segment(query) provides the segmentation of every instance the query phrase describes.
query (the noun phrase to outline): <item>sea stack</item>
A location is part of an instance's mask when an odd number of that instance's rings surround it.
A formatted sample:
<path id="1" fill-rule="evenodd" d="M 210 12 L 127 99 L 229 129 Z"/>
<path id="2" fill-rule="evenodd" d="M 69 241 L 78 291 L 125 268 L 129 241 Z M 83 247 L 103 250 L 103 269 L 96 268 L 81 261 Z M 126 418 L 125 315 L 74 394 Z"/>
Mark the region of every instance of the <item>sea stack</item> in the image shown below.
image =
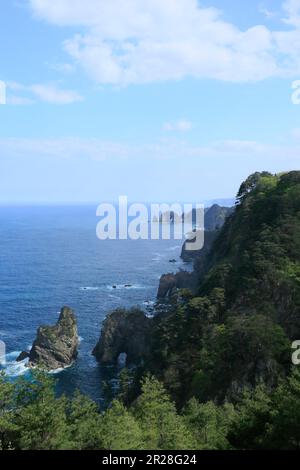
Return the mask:
<path id="1" fill-rule="evenodd" d="M 36 368 L 47 371 L 65 368 L 71 365 L 78 355 L 78 347 L 79 341 L 78 336 L 76 319 L 73 311 L 68 307 L 63 307 L 58 321 L 55 326 L 42 326 L 38 328 L 37 335 L 29 355 L 28 367 Z"/>
<path id="2" fill-rule="evenodd" d="M 144 360 L 148 354 L 149 340 L 151 330 L 152 322 L 140 309 L 132 308 L 131 310 L 119 309 L 115 310 L 108 315 L 103 324 L 100 338 L 92 353 L 101 364 L 117 364 L 120 354 L 126 354 L 126 364 L 138 364 Z"/>

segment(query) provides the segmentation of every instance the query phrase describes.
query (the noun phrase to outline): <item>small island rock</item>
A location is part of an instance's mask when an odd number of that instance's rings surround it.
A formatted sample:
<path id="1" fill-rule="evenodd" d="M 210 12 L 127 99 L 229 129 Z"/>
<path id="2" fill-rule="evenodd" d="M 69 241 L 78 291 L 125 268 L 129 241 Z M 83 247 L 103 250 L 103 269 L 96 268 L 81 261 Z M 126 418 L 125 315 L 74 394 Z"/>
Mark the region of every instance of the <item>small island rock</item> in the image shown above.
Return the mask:
<path id="1" fill-rule="evenodd" d="M 29 367 L 36 368 L 49 371 L 67 367 L 71 365 L 76 358 L 78 353 L 79 337 L 78 339 L 77 325 L 75 316 L 72 310 L 68 307 L 63 307 L 58 321 L 55 326 L 41 326 L 37 332 L 37 337 L 33 344 L 29 357 Z"/>

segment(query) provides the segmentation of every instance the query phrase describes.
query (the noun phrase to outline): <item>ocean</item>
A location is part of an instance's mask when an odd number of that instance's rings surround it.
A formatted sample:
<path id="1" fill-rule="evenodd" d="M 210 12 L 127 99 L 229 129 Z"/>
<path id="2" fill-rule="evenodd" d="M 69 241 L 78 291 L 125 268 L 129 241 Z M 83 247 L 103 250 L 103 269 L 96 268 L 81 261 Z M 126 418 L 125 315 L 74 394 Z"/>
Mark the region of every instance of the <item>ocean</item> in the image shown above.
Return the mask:
<path id="1" fill-rule="evenodd" d="M 68 206 L 0 207 L 0 340 L 6 343 L 6 364 L 2 367 L 11 379 L 29 372 L 23 363 L 16 363 L 16 358 L 21 351 L 29 348 L 35 338 L 37 329 L 40 325 L 56 323 L 62 306 L 67 305 L 74 309 L 77 317 L 79 333 L 81 339 L 78 359 L 73 366 L 55 374 L 59 393 L 71 394 L 77 389 L 86 394 L 99 403 L 104 400 L 102 381 L 107 380 L 113 381 L 118 368 L 99 365 L 91 354 L 92 350 L 99 338 L 102 323 L 108 313 L 115 308 L 137 306 L 147 309 L 155 300 L 160 276 L 164 273 L 173 272 L 180 268 L 191 269 L 180 260 L 181 240 L 158 240 L 154 241 L 142 240 L 112 240 L 100 241 L 96 236 L 96 225 L 99 220 L 96 216 L 96 206 L 86 205 L 84 206 Z M 170 264 L 170 259 L 177 259 L 177 264 Z"/>

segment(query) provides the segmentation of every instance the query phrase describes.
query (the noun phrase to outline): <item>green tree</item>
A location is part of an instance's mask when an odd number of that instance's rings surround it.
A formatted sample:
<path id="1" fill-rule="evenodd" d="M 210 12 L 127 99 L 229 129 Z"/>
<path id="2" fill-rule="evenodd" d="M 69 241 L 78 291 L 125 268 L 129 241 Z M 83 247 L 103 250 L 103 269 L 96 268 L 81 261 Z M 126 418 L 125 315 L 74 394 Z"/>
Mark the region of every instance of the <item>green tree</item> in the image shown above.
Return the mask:
<path id="1" fill-rule="evenodd" d="M 14 412 L 13 408 L 14 388 L 12 384 L 7 381 L 3 373 L 0 376 L 0 450 L 8 449 L 13 447 L 12 440 L 13 442 L 18 431 L 18 427 L 14 423 L 12 418 Z"/>
<path id="2" fill-rule="evenodd" d="M 137 450 L 142 448 L 142 431 L 137 421 L 130 411 L 127 410 L 123 404 L 116 400 L 115 400 L 103 416 L 101 422 L 101 435 L 104 449 L 111 450 Z"/>
<path id="3" fill-rule="evenodd" d="M 152 377 L 146 377 L 143 382 L 142 387 L 142 392 L 133 408 L 134 415 L 139 422 L 143 432 L 143 448 L 148 450 L 155 449 L 171 450 L 182 449 L 193 449 L 197 445 L 191 433 L 186 426 L 182 417 L 177 414 L 175 405 L 170 399 L 161 383 Z"/>
<path id="4" fill-rule="evenodd" d="M 83 396 L 80 392 L 76 392 L 73 398 L 70 402 L 68 406 L 67 422 L 68 424 L 71 443 L 71 448 L 79 450 L 91 450 L 103 448 L 103 440 L 101 430 L 101 417 L 97 405 L 87 397 Z"/>
<path id="5" fill-rule="evenodd" d="M 18 437 L 16 441 L 17 447 L 26 450 L 43 450 L 66 449 L 72 447 L 71 437 L 68 426 L 66 409 L 67 405 L 67 399 L 63 396 L 56 399 L 54 387 L 54 380 L 48 376 L 39 373 L 35 373 L 32 382 L 22 378 L 16 385 L 14 403 L 15 410 L 13 420 L 18 429 Z"/>
<path id="6" fill-rule="evenodd" d="M 230 448 L 230 445 L 227 439 L 227 434 L 234 417 L 234 407 L 229 404 L 222 406 L 218 406 L 212 402 L 200 403 L 193 397 L 187 404 L 184 410 L 184 418 L 187 426 L 193 433 L 197 440 L 198 448 L 210 450 L 225 450 Z"/>

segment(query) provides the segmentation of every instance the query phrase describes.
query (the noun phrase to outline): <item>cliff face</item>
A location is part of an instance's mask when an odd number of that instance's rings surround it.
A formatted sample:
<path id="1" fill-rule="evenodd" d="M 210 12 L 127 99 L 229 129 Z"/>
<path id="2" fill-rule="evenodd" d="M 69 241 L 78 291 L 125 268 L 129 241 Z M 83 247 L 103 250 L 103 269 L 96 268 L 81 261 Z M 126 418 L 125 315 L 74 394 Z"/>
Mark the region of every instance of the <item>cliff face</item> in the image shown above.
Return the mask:
<path id="1" fill-rule="evenodd" d="M 218 231 L 214 230 L 216 231 L 205 231 L 204 238 L 204 245 L 202 249 L 200 250 L 187 250 L 186 247 L 186 241 L 183 245 L 181 253 L 181 257 L 183 261 L 188 262 L 194 261 L 196 263 L 200 258 L 200 262 L 204 262 L 205 257 L 209 253 L 218 234 Z"/>
<path id="2" fill-rule="evenodd" d="M 170 302 L 170 309 L 166 315 L 157 314 L 146 334 L 140 334 L 139 329 L 144 329 L 127 313 L 114 317 L 115 321 L 104 329 L 99 357 L 108 361 L 115 360 L 118 353 L 130 351 L 131 345 L 138 343 L 137 353 L 131 353 L 131 359 L 146 357 L 145 372 L 150 371 L 162 380 L 180 405 L 193 395 L 202 401 L 213 400 L 222 402 L 226 398 L 234 402 L 246 387 L 253 387 L 262 383 L 272 389 L 282 377 L 289 372 L 291 365 L 291 345 L 300 335 L 300 172 L 292 172 L 283 175 L 257 174 L 251 175 L 241 186 L 238 196 L 239 203 L 233 215 L 227 219 L 222 229 L 218 231 L 211 250 L 195 261 L 197 286 L 193 294 Z M 177 288 L 176 275 L 167 275 L 162 278 L 159 295 L 167 295 Z M 149 345 L 146 354 L 140 352 L 142 343 Z M 105 344 L 109 353 L 104 355 Z M 141 320 L 141 325 L 149 320 Z"/>
<path id="3" fill-rule="evenodd" d="M 223 207 L 218 205 L 219 204 L 215 204 L 209 208 L 205 211 L 205 230 L 208 231 L 212 231 L 219 230 L 224 224 L 227 218 L 233 213 L 234 209 L 234 208 Z"/>
<path id="4" fill-rule="evenodd" d="M 160 300 L 172 297 L 173 294 L 179 289 L 187 288 L 193 291 L 195 289 L 200 276 L 207 268 L 207 262 L 208 256 L 212 248 L 214 242 L 218 235 L 219 231 L 224 224 L 226 220 L 233 212 L 233 208 L 222 207 L 216 204 L 205 210 L 205 227 L 204 246 L 200 251 L 186 250 L 186 241 L 183 245 L 181 253 L 181 258 L 186 262 L 194 261 L 195 272 L 191 273 L 184 271 L 180 271 L 176 273 L 169 273 L 161 276 L 158 291 L 157 298 Z M 196 218 L 195 209 L 193 212 L 193 220 Z"/>
<path id="5" fill-rule="evenodd" d="M 105 364 L 111 364 L 116 363 L 121 353 L 127 354 L 126 364 L 134 363 L 138 364 L 145 359 L 149 351 L 149 343 L 152 320 L 146 317 L 144 313 L 137 309 L 132 309 L 128 311 L 120 309 L 109 314 L 103 324 L 100 338 L 96 346 L 93 351 L 93 354 L 100 363 Z"/>
<path id="6" fill-rule="evenodd" d="M 194 273 L 190 273 L 185 271 L 180 271 L 175 274 L 171 273 L 162 275 L 159 282 L 159 286 L 157 296 L 158 300 L 163 300 L 172 297 L 176 293 L 178 289 L 182 289 L 187 288 L 193 290 L 196 286 L 196 278 Z"/>
<path id="7" fill-rule="evenodd" d="M 169 316 L 167 322 L 162 319 L 155 333 L 155 354 L 152 365 L 177 398 L 184 401 L 190 393 L 204 400 L 217 399 L 222 400 L 226 397 L 232 400 L 246 387 L 253 387 L 261 382 L 272 388 L 281 377 L 288 372 L 291 364 L 291 344 L 300 334 L 300 286 L 299 282 L 300 260 L 300 172 L 292 172 L 282 175 L 258 174 L 250 176 L 242 185 L 238 195 L 239 203 L 233 215 L 226 222 L 213 243 L 213 248 L 202 261 L 196 260 L 198 283 L 197 294 Z M 176 338 L 172 337 L 171 331 L 179 332 Z"/>
<path id="8" fill-rule="evenodd" d="M 72 310 L 65 306 L 61 311 L 58 322 L 53 326 L 42 326 L 38 329 L 36 338 L 29 355 L 29 367 L 42 369 L 45 370 L 53 370 L 70 366 L 77 357 L 78 343 L 79 345 L 77 330 L 77 326 L 75 316 Z"/>
<path id="9" fill-rule="evenodd" d="M 194 261 L 195 265 L 195 270 L 199 273 L 203 270 L 206 258 L 212 247 L 214 242 L 217 237 L 219 231 L 223 226 L 228 217 L 233 214 L 235 208 L 222 207 L 215 203 L 214 205 L 206 209 L 205 208 L 204 223 L 205 232 L 204 241 L 204 247 L 200 250 L 190 251 L 186 249 L 186 243 L 184 243 L 182 248 L 181 257 L 185 262 L 189 262 Z M 196 214 L 194 209 L 193 214 L 193 220 L 197 219 L 196 218 Z"/>

